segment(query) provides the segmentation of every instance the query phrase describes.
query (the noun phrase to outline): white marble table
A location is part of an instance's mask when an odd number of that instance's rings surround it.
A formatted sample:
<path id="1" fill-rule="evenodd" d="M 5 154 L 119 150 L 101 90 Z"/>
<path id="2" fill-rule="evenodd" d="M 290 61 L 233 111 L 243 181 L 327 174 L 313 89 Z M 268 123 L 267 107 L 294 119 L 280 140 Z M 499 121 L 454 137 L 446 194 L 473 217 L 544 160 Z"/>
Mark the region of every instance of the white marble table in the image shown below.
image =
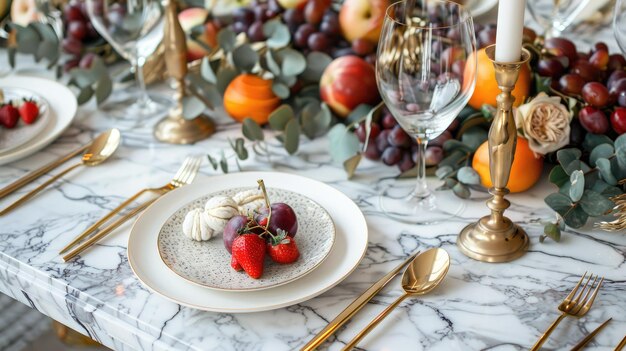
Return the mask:
<path id="1" fill-rule="evenodd" d="M 256 156 L 242 163 L 243 170 L 274 170 L 304 175 L 325 182 L 342 191 L 357 203 L 365 214 L 370 232 L 367 254 L 355 272 L 335 288 L 306 302 L 274 311 L 245 314 L 230 314 L 203 312 L 180 306 L 150 292 L 135 278 L 128 265 L 126 244 L 131 224 L 126 224 L 88 253 L 69 263 L 62 263 L 57 252 L 72 238 L 139 188 L 159 185 L 169 179 L 188 153 L 218 153 L 222 148 L 228 150 L 228 138 L 240 136 L 239 127 L 225 118 L 217 118 L 219 132 L 210 139 L 192 146 L 173 146 L 156 143 L 151 134 L 152 119 L 143 127 L 123 131 L 123 144 L 111 161 L 97 168 L 77 171 L 11 214 L 0 218 L 0 291 L 116 350 L 289 350 L 299 348 L 373 282 L 415 250 L 441 246 L 451 254 L 452 266 L 445 282 L 431 294 L 420 299 L 408 299 L 362 342 L 360 347 L 367 350 L 526 350 L 557 316 L 557 306 L 585 270 L 605 275 L 606 281 L 591 311 L 583 319 L 565 319 L 546 345 L 547 349 L 568 349 L 587 333 L 609 317 L 614 319 L 588 347 L 595 350 L 612 350 L 626 333 L 626 234 L 597 232 L 591 229 L 565 232 L 561 243 L 551 242 L 539 243 L 543 220 L 554 216 L 541 199 L 553 189 L 545 181 L 524 194 L 509 196 L 513 204 L 508 214 L 528 231 L 532 242 L 529 252 L 519 260 L 503 264 L 486 264 L 466 258 L 455 247 L 456 235 L 463 226 L 487 212 L 482 199 L 471 200 L 462 216 L 438 225 L 419 226 L 403 224 L 386 218 L 376 206 L 378 191 L 397 171 L 375 163 L 364 162 L 353 180 L 347 180 L 343 171 L 329 161 L 326 138 L 303 144 L 297 156 L 287 157 L 277 148 L 271 164 Z M 93 114 L 94 106 L 82 107 L 75 123 L 52 145 L 31 157 L 0 167 L 0 186 L 84 143 L 100 131 L 121 123 Z M 400 293 L 398 278 L 324 346 L 336 351 Z M 201 171 L 205 178 L 217 173 L 206 162 Z"/>

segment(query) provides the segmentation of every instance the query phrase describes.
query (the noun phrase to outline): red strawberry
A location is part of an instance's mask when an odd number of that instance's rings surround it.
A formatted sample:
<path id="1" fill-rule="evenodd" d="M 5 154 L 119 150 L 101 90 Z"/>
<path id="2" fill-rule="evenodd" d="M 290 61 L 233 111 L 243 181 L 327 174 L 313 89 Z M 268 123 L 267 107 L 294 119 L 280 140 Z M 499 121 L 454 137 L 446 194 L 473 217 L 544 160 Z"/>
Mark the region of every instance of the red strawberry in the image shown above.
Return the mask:
<path id="1" fill-rule="evenodd" d="M 286 264 L 294 262 L 298 259 L 299 255 L 299 251 L 294 238 L 288 236 L 285 231 L 279 230 L 278 235 L 274 236 L 267 245 L 269 255 L 273 261 L 282 264 Z"/>
<path id="2" fill-rule="evenodd" d="M 231 266 L 234 270 L 239 271 L 243 270 L 243 269 L 239 263 L 237 261 L 233 255 L 231 258 Z"/>
<path id="3" fill-rule="evenodd" d="M 25 100 L 19 108 L 19 113 L 23 121 L 27 124 L 31 124 L 35 122 L 39 114 L 39 109 L 36 103 L 31 100 Z"/>
<path id="4" fill-rule="evenodd" d="M 17 109 L 10 103 L 0 106 L 0 124 L 7 128 L 11 129 L 15 127 L 19 119 L 19 113 Z"/>
<path id="5" fill-rule="evenodd" d="M 246 273 L 252 278 L 256 279 L 260 278 L 263 272 L 263 263 L 265 256 L 265 242 L 262 238 L 255 234 L 248 234 L 239 235 L 233 242 L 232 247 L 232 256 L 241 266 Z"/>

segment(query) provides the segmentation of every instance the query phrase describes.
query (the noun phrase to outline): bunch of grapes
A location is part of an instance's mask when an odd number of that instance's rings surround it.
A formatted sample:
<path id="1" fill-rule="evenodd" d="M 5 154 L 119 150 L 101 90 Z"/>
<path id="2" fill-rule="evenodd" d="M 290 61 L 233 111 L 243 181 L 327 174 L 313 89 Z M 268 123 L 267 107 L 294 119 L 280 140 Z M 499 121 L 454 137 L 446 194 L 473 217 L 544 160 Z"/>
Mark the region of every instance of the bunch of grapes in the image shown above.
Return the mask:
<path id="1" fill-rule="evenodd" d="M 364 156 L 371 160 L 382 160 L 383 163 L 389 166 L 397 166 L 403 172 L 409 170 L 415 166 L 418 156 L 418 149 L 416 141 L 407 134 L 397 122 L 390 112 L 385 108 L 379 121 L 377 122 L 372 121 L 367 147 L 364 151 Z M 426 162 L 426 166 L 435 166 L 444 158 L 443 144 L 448 140 L 453 139 L 453 134 L 459 126 L 460 122 L 456 118 L 447 129 L 440 135 L 436 138 L 430 141 L 425 152 Z M 355 134 L 361 143 L 365 143 L 366 137 L 366 129 L 363 121 L 356 127 Z"/>
<path id="2" fill-rule="evenodd" d="M 618 135 L 626 133 L 626 60 L 622 54 L 609 54 L 608 46 L 602 42 L 597 42 L 589 52 L 579 52 L 573 42 L 563 38 L 550 38 L 545 41 L 543 49 L 545 53 L 539 60 L 537 64 L 537 72 L 542 76 L 551 78 L 551 84 L 552 88 L 564 94 L 575 98 L 581 101 L 583 105 L 578 114 L 578 119 L 573 124 L 571 142 L 575 145 L 580 144 L 584 136 L 585 131 L 595 134 L 611 134 L 611 129 Z"/>
<path id="3" fill-rule="evenodd" d="M 95 54 L 86 52 L 85 47 L 101 40 L 100 36 L 93 26 L 88 16 L 84 1 L 77 0 L 73 0 L 64 7 L 63 16 L 63 22 L 65 25 L 65 38 L 63 39 L 62 46 L 64 52 L 72 56 L 64 64 L 64 70 L 68 71 L 73 68 L 79 66 L 83 68 L 88 68 L 93 60 Z"/>
<path id="4" fill-rule="evenodd" d="M 260 1 L 256 0 L 248 7 L 244 7 L 234 10 L 233 15 L 233 21 L 231 25 L 232 30 L 236 33 L 246 33 L 249 39 L 254 42 L 258 41 L 262 41 L 266 39 L 263 30 L 263 24 L 267 21 L 274 18 L 284 12 L 284 10 L 276 0 Z"/>

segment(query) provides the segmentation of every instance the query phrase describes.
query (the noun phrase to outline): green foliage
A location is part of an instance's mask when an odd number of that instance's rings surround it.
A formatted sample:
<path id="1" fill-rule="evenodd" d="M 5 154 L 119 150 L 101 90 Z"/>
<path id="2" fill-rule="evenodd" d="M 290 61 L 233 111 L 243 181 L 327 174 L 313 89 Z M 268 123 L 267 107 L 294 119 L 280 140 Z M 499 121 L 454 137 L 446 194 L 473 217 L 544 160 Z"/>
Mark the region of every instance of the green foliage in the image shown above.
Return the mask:
<path id="1" fill-rule="evenodd" d="M 14 23 L 9 23 L 9 28 L 16 31 L 16 47 L 9 55 L 9 63 L 13 68 L 15 65 L 15 52 L 33 55 L 36 62 L 41 61 L 44 57 L 48 62 L 48 69 L 54 68 L 58 63 L 60 56 L 60 42 L 56 33 L 51 25 L 40 22 L 31 22 L 28 26 L 23 27 Z"/>
<path id="2" fill-rule="evenodd" d="M 93 60 L 90 69 L 76 68 L 72 69 L 69 73 L 71 78 L 67 85 L 75 88 L 78 92 L 77 97 L 78 104 L 83 104 L 87 102 L 93 97 L 95 96 L 97 104 L 100 104 L 108 98 L 112 92 L 113 83 L 110 77 L 102 58 L 96 56 Z"/>

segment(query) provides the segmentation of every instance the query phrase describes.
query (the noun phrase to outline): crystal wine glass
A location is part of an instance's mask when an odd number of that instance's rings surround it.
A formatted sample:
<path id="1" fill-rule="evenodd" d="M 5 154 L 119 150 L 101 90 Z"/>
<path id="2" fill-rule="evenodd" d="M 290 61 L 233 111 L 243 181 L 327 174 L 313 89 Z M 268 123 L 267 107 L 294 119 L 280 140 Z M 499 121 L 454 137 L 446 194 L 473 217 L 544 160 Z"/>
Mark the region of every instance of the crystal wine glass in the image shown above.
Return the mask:
<path id="1" fill-rule="evenodd" d="M 391 217 L 412 223 L 428 223 L 437 222 L 459 212 L 463 205 L 457 200 L 443 204 L 435 196 L 427 187 L 425 175 L 425 152 L 428 142 L 443 133 L 470 99 L 475 87 L 476 62 L 466 60 L 477 52 L 472 17 L 467 9 L 455 2 L 442 0 L 410 0 L 397 2 L 388 7 L 379 42 L 376 64 L 376 74 L 379 91 L 387 107 L 403 129 L 418 142 L 417 183 L 408 197 L 395 198 L 384 191 L 379 200 L 383 211 Z"/>
<path id="2" fill-rule="evenodd" d="M 527 7 L 532 16 L 545 31 L 544 35 L 547 37 L 558 37 L 568 27 L 582 15 L 583 11 L 590 11 L 594 9 L 598 9 L 594 6 L 605 2 L 605 0 L 574 0 L 527 0 Z"/>
<path id="3" fill-rule="evenodd" d="M 148 117 L 154 117 L 158 114 L 165 113 L 170 102 L 166 99 L 148 95 L 144 81 L 143 66 L 148 58 L 156 49 L 163 37 L 163 8 L 159 0 L 86 0 L 87 12 L 94 27 L 100 34 L 121 56 L 132 64 L 140 90 L 133 92 L 121 92 L 122 99 L 113 97 L 106 108 L 107 112 L 115 117 L 140 121 Z"/>

